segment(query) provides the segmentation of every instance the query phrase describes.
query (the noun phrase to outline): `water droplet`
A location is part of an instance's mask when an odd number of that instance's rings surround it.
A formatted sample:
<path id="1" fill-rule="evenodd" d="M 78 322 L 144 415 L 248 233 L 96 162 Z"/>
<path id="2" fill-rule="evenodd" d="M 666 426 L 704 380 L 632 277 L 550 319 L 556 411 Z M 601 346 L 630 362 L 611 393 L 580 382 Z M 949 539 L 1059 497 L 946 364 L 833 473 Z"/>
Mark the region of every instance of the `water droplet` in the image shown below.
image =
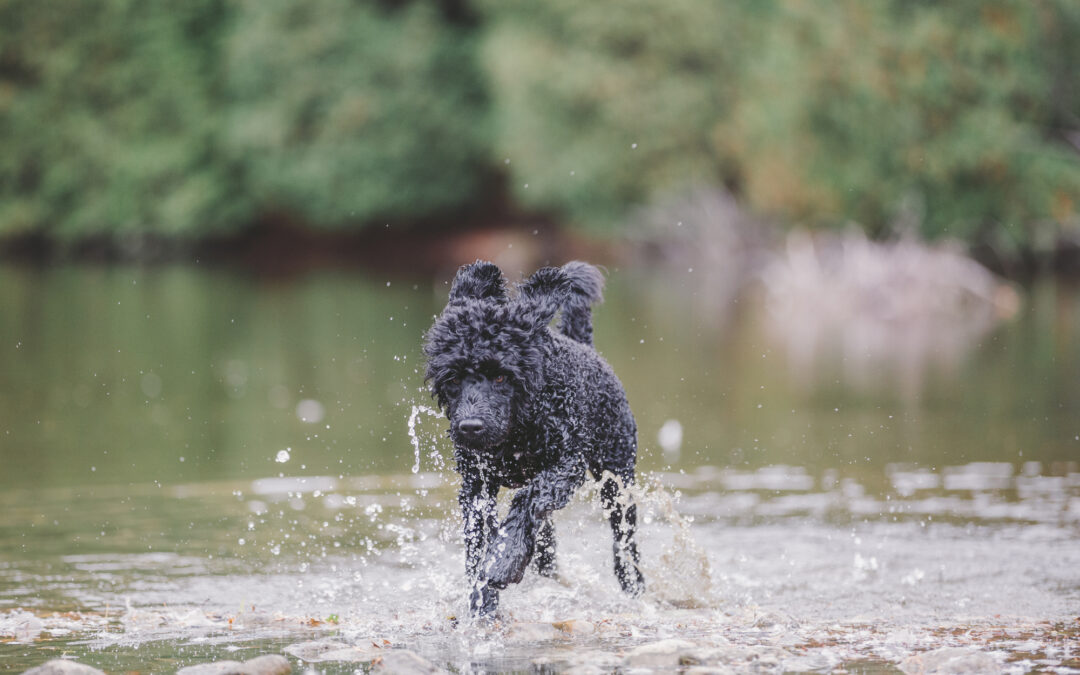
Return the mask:
<path id="1" fill-rule="evenodd" d="M 317 423 L 321 421 L 325 415 L 325 408 L 319 401 L 312 399 L 303 399 L 297 404 L 296 413 L 297 417 L 302 421 L 309 423 Z"/>
<path id="2" fill-rule="evenodd" d="M 153 373 L 147 373 L 142 376 L 140 383 L 141 388 L 145 396 L 152 399 L 158 397 L 162 392 L 163 387 L 161 377 Z"/>
<path id="3" fill-rule="evenodd" d="M 683 428 L 680 422 L 675 419 L 668 419 L 661 427 L 658 433 L 658 441 L 661 447 L 666 454 L 675 454 L 679 453 L 683 439 Z"/>
<path id="4" fill-rule="evenodd" d="M 437 410 L 426 406 L 418 405 L 413 405 L 412 409 L 408 422 L 408 433 L 410 441 L 414 448 L 415 463 L 412 468 L 412 473 L 418 473 L 420 468 L 420 458 L 421 454 L 420 447 L 420 442 L 416 430 L 416 422 L 422 412 L 432 416 L 439 417 L 441 413 Z"/>

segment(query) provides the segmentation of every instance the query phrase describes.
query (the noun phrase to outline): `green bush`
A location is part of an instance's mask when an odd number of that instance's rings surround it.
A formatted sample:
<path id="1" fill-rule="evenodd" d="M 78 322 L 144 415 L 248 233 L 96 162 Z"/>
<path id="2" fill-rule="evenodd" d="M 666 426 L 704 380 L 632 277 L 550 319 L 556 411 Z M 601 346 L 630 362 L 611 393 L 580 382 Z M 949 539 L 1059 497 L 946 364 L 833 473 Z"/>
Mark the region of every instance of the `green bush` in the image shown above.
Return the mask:
<path id="1" fill-rule="evenodd" d="M 532 208 L 547 209 L 581 224 L 616 224 L 630 207 L 700 184 L 733 186 L 753 210 L 771 214 L 781 221 L 840 226 L 854 220 L 873 230 L 884 229 L 899 216 L 917 218 L 928 235 L 947 233 L 971 239 L 1002 235 L 1030 244 L 1041 224 L 1075 221 L 1080 183 L 1080 162 L 1054 125 L 1078 125 L 1077 85 L 1080 6 L 1070 0 L 936 3 L 895 0 L 891 2 L 711 2 L 688 0 L 659 3 L 602 0 L 590 3 L 488 0 L 489 32 L 484 59 L 492 76 L 498 155 L 509 158 L 514 196 Z"/>
<path id="2" fill-rule="evenodd" d="M 786 220 L 839 225 L 853 220 L 876 230 L 888 225 L 905 209 L 915 209 L 926 235 L 948 234 L 972 240 L 1003 233 L 1016 240 L 1030 243 L 1040 222 L 1075 218 L 1074 195 L 1080 194 L 1080 160 L 1054 133 L 1054 82 L 1067 46 L 1056 33 L 1064 27 L 1075 36 L 1078 12 L 1067 0 L 1057 3 L 1002 2 L 994 3 L 867 3 L 851 1 L 815 4 L 782 3 L 770 19 L 771 29 L 759 55 L 742 75 L 739 102 L 718 131 L 718 151 L 731 158 L 750 205 Z"/>
<path id="3" fill-rule="evenodd" d="M 32 233 L 63 242 L 148 234 L 185 239 L 235 231 L 275 215 L 322 228 L 355 228 L 392 221 L 452 222 L 459 213 L 502 203 L 495 178 L 505 178 L 511 203 L 576 226 L 612 231 L 635 206 L 671 200 L 702 187 L 727 186 L 751 209 L 787 224 L 840 225 L 854 221 L 877 233 L 898 221 L 919 223 L 925 233 L 1030 247 L 1068 227 L 1080 232 L 1080 158 L 1073 144 L 1080 143 L 1080 6 L 1075 0 L 922 1 L 670 0 L 545 0 L 326 0 L 311 4 L 292 0 L 8 0 L 0 8 L 0 236 Z"/>
<path id="4" fill-rule="evenodd" d="M 658 3 L 645 0 L 599 0 L 585 3 L 563 0 L 538 3 L 525 0 L 491 0 L 484 5 L 489 25 L 483 59 L 490 73 L 494 100 L 496 157 L 508 163 L 513 197 L 528 207 L 553 212 L 584 226 L 612 226 L 634 204 L 645 203 L 693 186 L 715 184 L 724 178 L 722 159 L 709 144 L 710 132 L 730 108 L 736 89 L 730 76 L 740 71 L 752 42 L 743 31 L 745 10 L 739 9 L 732 21 L 727 3 L 679 0 Z"/>
<path id="5" fill-rule="evenodd" d="M 486 97 L 468 27 L 445 19 L 430 3 L 418 2 L 396 9 L 339 0 L 308 4 L 282 1 L 236 2 L 196 0 L 179 4 L 128 0 L 49 1 L 19 0 L 0 5 L 0 226 L 0 236 L 38 233 L 64 243 L 93 237 L 122 238 L 130 233 L 192 238 L 238 230 L 262 215 L 284 212 L 304 223 L 327 226 L 362 226 L 377 218 L 420 219 L 481 202 L 480 188 L 489 177 L 485 134 Z"/>
<path id="6" fill-rule="evenodd" d="M 427 217 L 477 204 L 487 171 L 486 118 L 488 106 L 470 28 L 447 20 L 431 3 L 417 2 L 389 11 L 376 3 L 335 0 L 303 4 L 288 0 L 261 0 L 244 4 L 228 42 L 227 70 L 230 101 L 226 123 L 231 153 L 248 167 L 250 197 L 265 210 L 286 211 L 309 223 L 324 226 L 354 226 L 378 219 Z"/>
<path id="7" fill-rule="evenodd" d="M 41 233 L 63 242 L 101 235 L 122 236 L 130 233 L 199 236 L 246 219 L 247 203 L 236 183 L 237 169 L 222 153 L 216 113 L 220 105 L 217 72 L 219 38 L 229 12 L 220 0 L 192 0 L 177 4 L 120 0 L 14 0 L 0 4 L 0 177 L 0 235 Z"/>

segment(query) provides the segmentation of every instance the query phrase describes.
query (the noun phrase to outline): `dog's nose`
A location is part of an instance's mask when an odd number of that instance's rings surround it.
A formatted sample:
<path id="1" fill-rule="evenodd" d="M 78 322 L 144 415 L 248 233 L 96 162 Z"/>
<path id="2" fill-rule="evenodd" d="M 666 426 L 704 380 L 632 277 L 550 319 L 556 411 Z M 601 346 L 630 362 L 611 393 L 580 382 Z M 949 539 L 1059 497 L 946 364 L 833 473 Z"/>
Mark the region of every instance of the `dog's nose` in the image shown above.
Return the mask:
<path id="1" fill-rule="evenodd" d="M 470 436 L 478 434 L 482 432 L 484 428 L 484 424 L 482 420 L 478 418 L 468 418 L 458 422 L 458 428 L 461 433 Z"/>

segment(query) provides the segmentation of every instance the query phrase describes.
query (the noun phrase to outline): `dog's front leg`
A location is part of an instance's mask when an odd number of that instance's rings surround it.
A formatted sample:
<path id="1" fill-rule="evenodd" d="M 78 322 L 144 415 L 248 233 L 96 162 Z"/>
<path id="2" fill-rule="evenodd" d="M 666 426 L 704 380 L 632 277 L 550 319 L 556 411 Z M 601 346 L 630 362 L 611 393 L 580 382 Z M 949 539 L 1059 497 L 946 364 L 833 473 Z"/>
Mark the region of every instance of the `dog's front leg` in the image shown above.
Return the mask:
<path id="1" fill-rule="evenodd" d="M 497 589 L 502 589 L 512 583 L 519 583 L 534 553 L 538 531 L 551 513 L 566 506 L 575 491 L 585 479 L 585 464 L 581 456 L 562 457 L 558 463 L 540 472 L 514 495 L 506 518 L 499 527 L 497 536 L 489 548 L 484 568 L 488 584 Z"/>
<path id="2" fill-rule="evenodd" d="M 466 572 L 472 589 L 470 595 L 470 608 L 473 614 L 487 615 L 495 611 L 498 605 L 498 596 L 496 591 L 484 581 L 481 565 L 497 529 L 496 510 L 496 500 L 498 484 L 472 467 L 462 471 L 462 486 L 459 495 L 459 503 L 462 509 L 466 555 Z"/>

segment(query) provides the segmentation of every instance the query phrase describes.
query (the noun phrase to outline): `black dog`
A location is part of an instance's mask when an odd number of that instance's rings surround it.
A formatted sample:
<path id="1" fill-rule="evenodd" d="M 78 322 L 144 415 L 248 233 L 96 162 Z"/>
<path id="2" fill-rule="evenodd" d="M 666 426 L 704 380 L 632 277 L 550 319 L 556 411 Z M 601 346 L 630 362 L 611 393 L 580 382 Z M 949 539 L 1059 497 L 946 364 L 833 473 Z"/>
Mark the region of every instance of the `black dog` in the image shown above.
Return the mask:
<path id="1" fill-rule="evenodd" d="M 510 294 L 498 266 L 480 261 L 460 268 L 451 289 L 448 304 L 425 337 L 426 379 L 449 420 L 456 464 L 463 479 L 459 500 L 463 512 L 466 552 L 466 570 L 473 588 L 469 603 L 474 614 L 488 615 L 498 607 L 498 590 L 520 581 L 534 554 L 538 572 L 551 577 L 555 570 L 555 544 L 551 513 L 565 506 L 588 473 L 602 482 L 601 499 L 614 533 L 615 572 L 624 592 L 637 596 L 644 588 L 635 541 L 636 508 L 624 489 L 633 483 L 636 454 L 636 426 L 620 381 L 592 345 L 591 305 L 600 300 L 603 280 L 597 268 L 580 261 L 538 271 Z M 497 522 L 496 495 L 501 487 L 519 488 L 501 525 Z M 556 331 L 548 326 L 559 311 L 562 317 Z"/>

